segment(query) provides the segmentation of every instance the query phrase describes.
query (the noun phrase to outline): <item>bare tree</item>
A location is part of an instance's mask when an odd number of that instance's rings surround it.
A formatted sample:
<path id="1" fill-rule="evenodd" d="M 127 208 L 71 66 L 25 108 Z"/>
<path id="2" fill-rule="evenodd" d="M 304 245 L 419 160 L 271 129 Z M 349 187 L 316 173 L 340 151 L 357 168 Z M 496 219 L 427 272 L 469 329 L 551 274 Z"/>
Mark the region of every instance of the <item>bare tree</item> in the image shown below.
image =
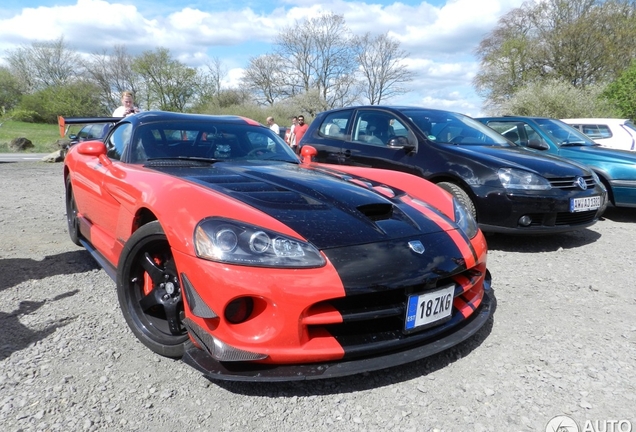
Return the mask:
<path id="1" fill-rule="evenodd" d="M 98 85 L 101 90 L 101 96 L 105 105 L 110 111 L 120 104 L 120 96 L 123 91 L 132 91 L 135 95 L 137 104 L 146 99 L 142 92 L 141 77 L 132 68 L 134 57 L 128 53 L 126 47 L 122 45 L 118 45 L 113 48 L 112 52 L 107 51 L 92 54 L 91 59 L 84 63 L 87 76 Z"/>
<path id="2" fill-rule="evenodd" d="M 401 50 L 399 42 L 392 39 L 385 33 L 372 38 L 368 33 L 362 37 L 358 38 L 356 45 L 359 50 L 357 57 L 364 83 L 362 93 L 368 100 L 371 105 L 380 104 L 384 99 L 388 99 L 394 96 L 406 93 L 407 89 L 401 85 L 412 80 L 414 76 L 413 72 L 409 71 L 403 61 L 408 55 L 405 51 Z"/>
<path id="3" fill-rule="evenodd" d="M 282 30 L 276 41 L 276 52 L 283 59 L 285 83 L 284 87 L 289 96 L 307 92 L 313 89 L 317 89 L 320 96 L 327 102 L 327 106 L 332 107 L 340 106 L 344 95 L 352 89 L 353 78 L 347 76 L 355 74 L 357 65 L 356 61 L 354 39 L 346 26 L 343 16 L 330 13 L 322 16 L 304 21 Z"/>
<path id="4" fill-rule="evenodd" d="M 257 103 L 270 106 L 289 95 L 285 88 L 285 70 L 283 58 L 277 55 L 270 54 L 251 58 L 242 78 L 245 88 L 251 91 Z"/>
<path id="5" fill-rule="evenodd" d="M 35 42 L 28 46 L 22 46 L 8 52 L 7 60 L 12 73 L 21 79 L 21 85 L 24 91 L 30 93 L 47 87 L 67 84 L 82 74 L 81 61 L 79 54 L 69 48 L 62 37 L 52 42 Z"/>

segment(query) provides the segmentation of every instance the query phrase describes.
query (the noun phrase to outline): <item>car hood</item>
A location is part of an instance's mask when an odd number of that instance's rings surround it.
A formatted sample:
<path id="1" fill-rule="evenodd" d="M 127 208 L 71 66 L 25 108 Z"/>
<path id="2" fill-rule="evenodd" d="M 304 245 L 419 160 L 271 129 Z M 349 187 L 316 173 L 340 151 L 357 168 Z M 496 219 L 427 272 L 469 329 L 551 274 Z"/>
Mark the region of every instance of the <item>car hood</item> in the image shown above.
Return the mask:
<path id="1" fill-rule="evenodd" d="M 310 168 L 289 163 L 247 164 L 240 165 L 220 162 L 206 167 L 152 167 L 151 169 L 182 178 L 236 199 L 269 215 L 285 224 L 321 249 L 356 245 L 403 239 L 417 239 L 421 236 L 444 231 L 439 225 L 414 208 L 395 198 L 390 198 L 373 189 L 378 184 L 343 173 L 329 174 L 334 171 L 318 168 Z M 401 196 L 401 191 L 393 188 L 396 196 Z M 443 219 L 449 219 L 435 210 Z"/>
<path id="2" fill-rule="evenodd" d="M 493 167 L 493 163 L 506 167 L 515 168 L 525 170 L 530 170 L 546 178 L 577 176 L 590 174 L 587 170 L 578 164 L 563 159 L 558 157 L 539 152 L 539 151 L 519 146 L 510 147 L 470 145 L 471 146 L 454 146 L 457 152 L 461 153 L 473 160 L 478 161 Z"/>
<path id="3" fill-rule="evenodd" d="M 587 145 L 589 146 L 562 146 L 559 151 L 560 156 L 574 159 L 576 160 L 593 166 L 602 163 L 616 163 L 628 165 L 636 165 L 636 153 L 628 150 L 611 149 L 604 147 Z"/>

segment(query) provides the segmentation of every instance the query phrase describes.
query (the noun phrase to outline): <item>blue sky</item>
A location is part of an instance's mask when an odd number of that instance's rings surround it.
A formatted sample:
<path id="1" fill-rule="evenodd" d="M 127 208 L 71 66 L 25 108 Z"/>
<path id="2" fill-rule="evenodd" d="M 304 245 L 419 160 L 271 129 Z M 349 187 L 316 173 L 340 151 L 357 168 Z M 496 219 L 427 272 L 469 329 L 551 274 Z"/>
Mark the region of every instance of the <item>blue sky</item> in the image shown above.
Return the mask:
<path id="1" fill-rule="evenodd" d="M 129 52 L 136 54 L 161 47 L 168 48 L 173 56 L 191 67 L 200 67 L 214 57 L 219 58 L 227 72 L 225 82 L 228 87 L 237 85 L 243 70 L 251 57 L 271 52 L 271 43 L 280 30 L 304 19 L 314 17 L 326 12 L 341 14 L 352 32 L 361 35 L 369 32 L 373 35 L 388 32 L 408 54 L 405 65 L 416 74 L 410 92 L 385 102 L 448 109 L 475 116 L 482 114 L 483 102 L 474 91 L 471 81 L 479 67 L 473 53 L 480 40 L 493 29 L 500 17 L 521 4 L 523 0 L 410 0 L 396 1 L 384 0 L 368 1 L 318 0 L 229 2 L 216 0 L 208 1 L 130 0 L 126 1 L 84 0 L 3 0 L 0 16 L 0 64 L 8 51 L 36 41 L 51 41 L 63 36 L 68 46 L 84 55 L 108 50 L 115 45 L 125 45 Z"/>

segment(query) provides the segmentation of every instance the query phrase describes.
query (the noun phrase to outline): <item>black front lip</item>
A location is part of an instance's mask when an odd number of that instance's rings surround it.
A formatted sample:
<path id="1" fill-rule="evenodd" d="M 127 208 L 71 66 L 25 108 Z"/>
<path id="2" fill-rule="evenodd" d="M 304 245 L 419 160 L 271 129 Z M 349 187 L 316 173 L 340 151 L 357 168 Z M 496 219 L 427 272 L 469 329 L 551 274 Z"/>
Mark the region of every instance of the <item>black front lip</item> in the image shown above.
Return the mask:
<path id="1" fill-rule="evenodd" d="M 496 309 L 496 299 L 492 289 L 487 289 L 485 293 L 480 307 L 458 327 L 454 327 L 452 333 L 426 344 L 407 349 L 367 358 L 323 363 L 292 365 L 266 365 L 257 363 L 241 362 L 234 363 L 230 362 L 221 363 L 213 359 L 209 354 L 198 348 L 193 348 L 187 351 L 181 360 L 201 372 L 207 378 L 211 380 L 255 382 L 284 382 L 336 378 L 398 366 L 431 356 L 456 345 L 468 339 L 484 326 Z"/>

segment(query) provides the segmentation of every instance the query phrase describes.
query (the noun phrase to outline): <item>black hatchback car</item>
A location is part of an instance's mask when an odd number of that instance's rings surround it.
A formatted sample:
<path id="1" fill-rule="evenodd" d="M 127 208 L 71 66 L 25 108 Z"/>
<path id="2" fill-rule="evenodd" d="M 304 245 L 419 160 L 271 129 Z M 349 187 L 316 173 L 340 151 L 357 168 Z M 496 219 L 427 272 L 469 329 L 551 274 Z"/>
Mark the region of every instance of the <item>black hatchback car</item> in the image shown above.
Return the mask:
<path id="1" fill-rule="evenodd" d="M 401 106 L 359 106 L 328 111 L 318 114 L 301 141 L 300 146 L 310 145 L 318 151 L 314 161 L 319 162 L 390 169 L 416 174 L 438 185 L 452 194 L 472 211 L 483 231 L 519 234 L 544 234 L 570 231 L 585 228 L 596 222 L 607 206 L 607 192 L 596 175 L 588 167 L 561 158 L 545 155 L 513 143 L 479 122 L 467 116 L 449 111 Z"/>

